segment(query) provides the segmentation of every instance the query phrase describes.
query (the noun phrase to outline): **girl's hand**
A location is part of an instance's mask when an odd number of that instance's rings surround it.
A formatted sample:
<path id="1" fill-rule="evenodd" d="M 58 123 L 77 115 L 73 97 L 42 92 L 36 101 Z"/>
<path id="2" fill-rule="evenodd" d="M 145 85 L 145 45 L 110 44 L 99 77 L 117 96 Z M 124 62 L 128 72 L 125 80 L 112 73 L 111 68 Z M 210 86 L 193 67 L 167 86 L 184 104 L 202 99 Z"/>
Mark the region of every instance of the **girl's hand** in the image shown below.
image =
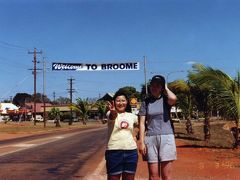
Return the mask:
<path id="1" fill-rule="evenodd" d="M 115 108 L 115 104 L 113 100 L 112 102 L 108 102 L 108 108 L 110 112 L 109 119 L 111 120 L 115 120 L 117 117 L 117 112 Z"/>
<path id="2" fill-rule="evenodd" d="M 115 109 L 115 105 L 114 101 L 109 102 L 108 100 L 107 104 L 108 110 L 112 111 L 113 110 L 117 110 Z"/>
<path id="3" fill-rule="evenodd" d="M 139 145 L 139 151 L 142 155 L 146 155 L 147 151 L 146 147 L 144 142 L 140 142 Z"/>

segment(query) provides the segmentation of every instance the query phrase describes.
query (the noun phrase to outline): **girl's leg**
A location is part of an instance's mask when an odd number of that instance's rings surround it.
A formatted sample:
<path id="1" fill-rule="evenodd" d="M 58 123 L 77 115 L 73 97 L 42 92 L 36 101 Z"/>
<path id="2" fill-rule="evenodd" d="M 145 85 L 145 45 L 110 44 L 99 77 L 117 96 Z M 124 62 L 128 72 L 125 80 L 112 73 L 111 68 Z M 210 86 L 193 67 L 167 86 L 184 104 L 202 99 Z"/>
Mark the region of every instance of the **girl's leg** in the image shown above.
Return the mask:
<path id="1" fill-rule="evenodd" d="M 122 180 L 134 180 L 135 176 L 135 174 L 128 173 L 124 172 L 122 175 Z"/>
<path id="2" fill-rule="evenodd" d="M 117 175 L 108 175 L 108 180 L 120 180 L 121 176 L 121 174 Z"/>
<path id="3" fill-rule="evenodd" d="M 149 175 L 149 180 L 159 180 L 160 179 L 160 175 L 159 168 L 160 170 L 159 163 L 148 163 Z"/>
<path id="4" fill-rule="evenodd" d="M 161 174 L 162 180 L 169 180 L 171 179 L 172 171 L 172 161 L 164 161 L 166 162 L 161 162 Z"/>

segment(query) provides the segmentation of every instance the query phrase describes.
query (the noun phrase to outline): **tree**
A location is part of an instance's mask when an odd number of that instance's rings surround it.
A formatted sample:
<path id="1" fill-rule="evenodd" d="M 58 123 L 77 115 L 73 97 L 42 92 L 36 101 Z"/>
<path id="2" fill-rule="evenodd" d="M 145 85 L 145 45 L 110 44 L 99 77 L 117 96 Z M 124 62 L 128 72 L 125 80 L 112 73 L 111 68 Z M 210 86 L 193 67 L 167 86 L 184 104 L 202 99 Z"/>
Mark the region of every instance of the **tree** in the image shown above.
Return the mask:
<path id="1" fill-rule="evenodd" d="M 13 100 L 13 104 L 17 105 L 18 106 L 25 106 L 25 103 L 29 102 L 33 102 L 34 100 L 34 95 L 31 95 L 27 93 L 18 93 L 14 96 Z M 43 101 L 43 94 L 39 93 L 36 93 L 36 103 L 42 103 Z M 49 98 L 45 95 L 44 94 L 44 99 L 46 103 L 51 102 Z"/>
<path id="2" fill-rule="evenodd" d="M 191 116 L 193 107 L 192 102 L 192 86 L 189 81 L 179 80 L 177 80 L 170 83 L 169 83 L 168 87 L 177 95 L 178 99 L 177 105 L 180 107 L 187 120 L 186 125 L 186 130 L 188 134 L 193 134 L 193 132 L 191 120 Z"/>
<path id="3" fill-rule="evenodd" d="M 11 100 L 6 99 L 2 101 L 4 102 L 2 103 L 11 103 Z"/>
<path id="4" fill-rule="evenodd" d="M 117 91 L 121 91 L 125 93 L 128 97 L 129 98 L 135 98 L 140 99 L 140 93 L 137 91 L 135 90 L 137 89 L 131 86 L 126 86 L 121 88 Z"/>
<path id="5" fill-rule="evenodd" d="M 60 97 L 55 100 L 54 104 L 70 104 L 71 100 L 70 102 L 70 98 L 60 96 Z"/>
<path id="6" fill-rule="evenodd" d="M 194 65 L 193 66 L 193 72 L 198 74 L 198 77 L 196 81 L 199 84 L 206 84 L 210 86 L 211 87 L 211 91 L 214 92 L 215 96 L 213 103 L 220 111 L 224 112 L 227 117 L 235 120 L 236 124 L 236 131 L 234 147 L 238 147 L 239 143 L 239 134 L 240 112 L 240 71 L 237 71 L 237 76 L 236 78 L 232 78 L 221 70 L 215 69 L 200 64 L 196 64 Z"/>
<path id="7" fill-rule="evenodd" d="M 59 109 L 60 108 L 54 108 L 56 107 L 52 108 L 50 112 L 49 113 L 49 117 L 50 119 L 54 119 L 56 123 L 56 127 L 61 127 L 60 123 L 61 113 Z"/>
<path id="8" fill-rule="evenodd" d="M 100 115 L 100 119 L 101 119 L 103 123 L 105 123 L 104 120 L 105 115 L 107 111 L 107 107 L 105 102 L 103 101 L 97 101 L 95 104 L 95 105 L 98 109 L 99 115 Z"/>
<path id="9" fill-rule="evenodd" d="M 146 95 L 146 86 L 147 85 L 143 84 L 141 86 L 141 91 L 140 96 L 143 101 L 147 96 Z M 149 83 L 148 82 L 147 87 L 148 93 L 150 93 L 150 80 Z"/>
<path id="10" fill-rule="evenodd" d="M 17 105 L 18 106 L 24 106 L 25 104 L 25 102 L 31 102 L 32 98 L 33 97 L 29 94 L 25 93 L 18 93 L 14 96 L 13 100 L 13 104 Z"/>
<path id="11" fill-rule="evenodd" d="M 45 101 L 45 103 L 47 103 L 51 102 L 51 101 L 47 96 L 40 93 L 36 93 L 36 102 L 39 103 L 43 103 L 43 97 Z M 34 96 L 33 94 L 31 100 L 34 101 Z"/>
<path id="12" fill-rule="evenodd" d="M 72 109 L 78 112 L 79 112 L 80 116 L 80 117 L 82 120 L 84 125 L 86 125 L 86 121 L 88 118 L 88 113 L 91 108 L 91 106 L 88 101 L 88 99 L 83 99 L 80 98 L 76 99 L 77 103 L 72 106 Z"/>
<path id="13" fill-rule="evenodd" d="M 196 82 L 192 88 L 194 92 L 195 103 L 197 107 L 198 110 L 203 112 L 204 114 L 204 124 L 203 128 L 204 134 L 204 140 L 206 141 L 210 140 L 211 135 L 210 128 L 210 113 L 212 108 L 212 104 L 211 91 L 209 86 L 205 84 L 197 84 L 197 80 L 199 76 L 196 74 L 190 74 L 189 77 L 190 79 L 193 83 Z"/>

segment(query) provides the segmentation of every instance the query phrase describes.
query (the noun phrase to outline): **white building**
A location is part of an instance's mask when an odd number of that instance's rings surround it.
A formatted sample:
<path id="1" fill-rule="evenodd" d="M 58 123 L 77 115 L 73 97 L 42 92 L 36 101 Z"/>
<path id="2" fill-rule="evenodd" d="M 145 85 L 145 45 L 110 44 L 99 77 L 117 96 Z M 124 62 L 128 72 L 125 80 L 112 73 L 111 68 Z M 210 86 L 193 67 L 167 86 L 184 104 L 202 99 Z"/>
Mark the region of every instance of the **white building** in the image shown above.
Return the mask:
<path id="1" fill-rule="evenodd" d="M 20 108 L 15 105 L 11 103 L 0 103 L 0 114 L 4 114 L 2 115 L 7 114 L 8 114 L 8 111 L 10 111 L 14 112 L 15 110 L 15 112 L 19 110 L 19 109 Z"/>

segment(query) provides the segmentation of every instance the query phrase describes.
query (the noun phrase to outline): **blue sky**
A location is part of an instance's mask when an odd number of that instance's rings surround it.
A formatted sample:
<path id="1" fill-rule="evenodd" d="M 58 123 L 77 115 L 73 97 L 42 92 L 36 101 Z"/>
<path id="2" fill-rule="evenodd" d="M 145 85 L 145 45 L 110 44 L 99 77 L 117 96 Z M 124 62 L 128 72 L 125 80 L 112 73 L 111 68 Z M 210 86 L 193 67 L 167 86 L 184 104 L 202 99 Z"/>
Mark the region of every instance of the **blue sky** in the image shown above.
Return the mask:
<path id="1" fill-rule="evenodd" d="M 0 100 L 7 99 L 19 92 L 33 93 L 33 77 L 30 70 L 33 66 L 33 56 L 27 53 L 35 48 L 43 51 L 43 55 L 38 55 L 38 60 L 42 61 L 43 56 L 46 57 L 48 69 L 46 75 L 47 83 L 46 92 L 48 97 L 52 99 L 54 90 L 57 96 L 63 96 L 68 97 L 67 91 L 68 85 L 67 79 L 71 76 L 75 78 L 74 85 L 76 92 L 73 97 L 97 97 L 108 92 L 115 92 L 118 88 L 130 85 L 136 87 L 139 91 L 144 80 L 143 65 L 143 56 L 147 55 L 147 63 L 148 79 L 155 74 L 168 75 L 168 81 L 186 78 L 187 71 L 191 69 L 191 62 L 197 62 L 220 69 L 232 76 L 236 76 L 236 72 L 240 64 L 240 2 L 232 0 L 157 0 L 58 0 L 44 0 L 40 1 L 34 0 L 0 0 L 0 75 L 1 81 Z M 110 62 L 126 62 L 129 61 L 137 61 L 141 63 L 139 71 L 83 72 L 51 72 L 51 62 L 101 63 Z M 37 88 L 38 92 L 42 92 L 42 72 L 39 70 Z M 43 67 L 40 62 L 38 68 Z"/>

